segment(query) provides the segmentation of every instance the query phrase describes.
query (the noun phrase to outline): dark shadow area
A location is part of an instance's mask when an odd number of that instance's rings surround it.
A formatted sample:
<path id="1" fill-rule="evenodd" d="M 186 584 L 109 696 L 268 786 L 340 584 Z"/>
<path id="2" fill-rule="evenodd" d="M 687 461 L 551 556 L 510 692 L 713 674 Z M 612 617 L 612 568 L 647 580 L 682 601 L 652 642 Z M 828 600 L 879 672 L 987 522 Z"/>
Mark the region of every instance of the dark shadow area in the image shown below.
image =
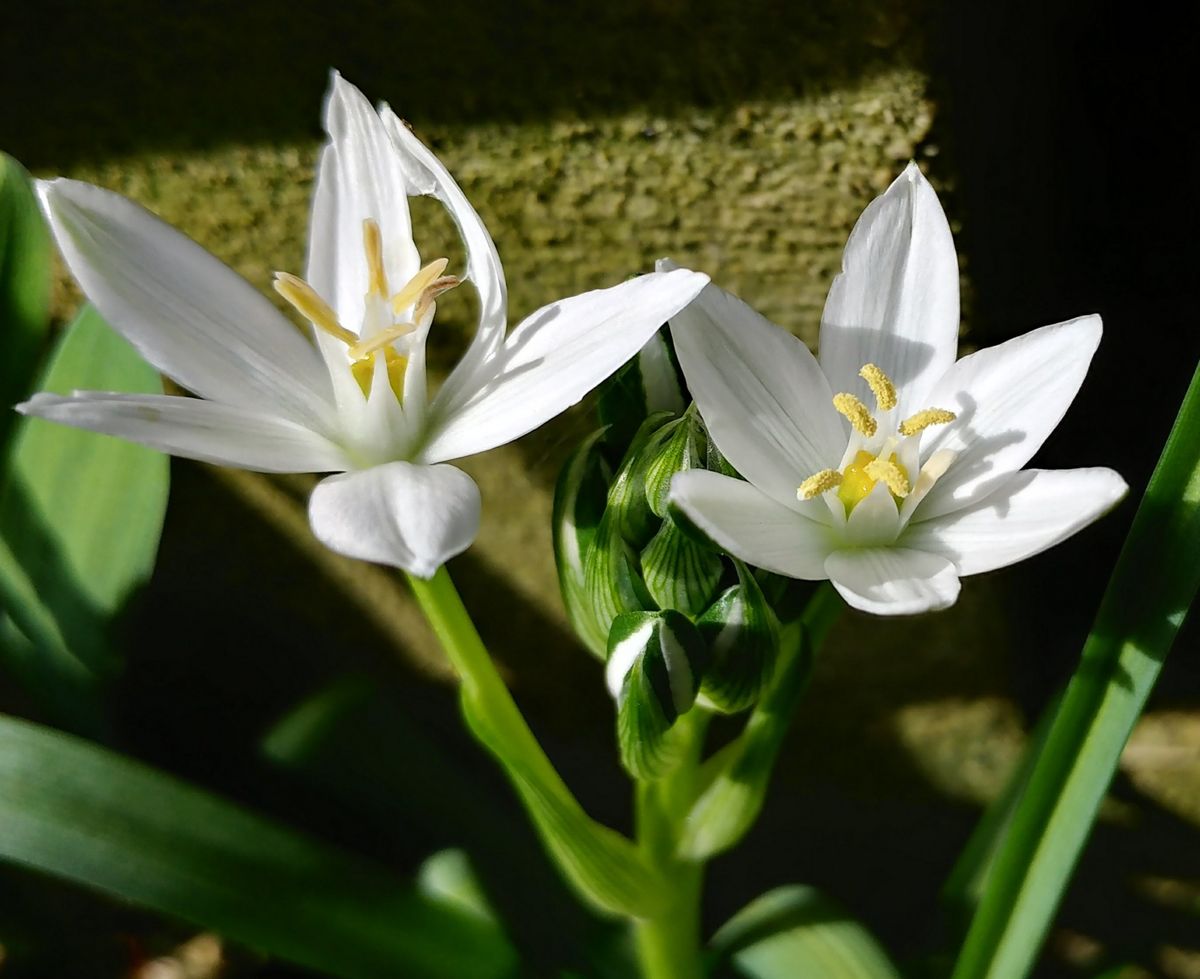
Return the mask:
<path id="1" fill-rule="evenodd" d="M 138 150 L 192 147 L 227 142 L 317 138 L 318 107 L 331 65 L 375 99 L 388 100 L 402 116 L 443 126 L 458 122 L 607 114 L 639 106 L 661 113 L 752 99 L 781 98 L 841 85 L 908 54 L 915 16 L 910 6 L 885 0 L 813 4 L 760 0 L 734 4 L 713 0 L 624 0 L 603 4 L 541 0 L 490 3 L 479 0 L 444 6 L 407 0 L 354 0 L 344 3 L 247 3 L 223 0 L 193 4 L 139 0 L 74 3 L 59 0 L 10 10 L 0 52 L 8 92 L 21 93 L 6 103 L 5 149 L 31 167 L 55 166 Z"/>

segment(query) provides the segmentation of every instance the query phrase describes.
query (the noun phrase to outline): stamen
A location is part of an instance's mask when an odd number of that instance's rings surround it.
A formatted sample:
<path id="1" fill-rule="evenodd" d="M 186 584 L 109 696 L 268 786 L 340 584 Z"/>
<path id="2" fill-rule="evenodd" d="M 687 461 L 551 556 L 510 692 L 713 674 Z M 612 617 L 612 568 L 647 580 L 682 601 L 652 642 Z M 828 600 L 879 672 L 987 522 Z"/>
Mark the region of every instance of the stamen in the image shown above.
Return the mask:
<path id="1" fill-rule="evenodd" d="M 864 468 L 864 472 L 872 479 L 884 482 L 893 495 L 899 498 L 904 498 L 910 493 L 910 487 L 909 480 L 896 463 L 884 459 L 876 458 L 867 464 Z"/>
<path id="2" fill-rule="evenodd" d="M 303 316 L 315 326 L 346 344 L 351 346 L 357 343 L 359 338 L 340 324 L 335 313 L 307 282 L 287 272 L 276 271 L 273 285 L 276 291 Z"/>
<path id="3" fill-rule="evenodd" d="M 858 375 L 865 380 L 875 397 L 879 411 L 889 411 L 897 406 L 897 394 L 894 384 L 885 372 L 873 363 L 867 363 L 860 370 Z"/>
<path id="4" fill-rule="evenodd" d="M 381 232 L 378 223 L 374 220 L 369 218 L 363 220 L 363 238 L 369 273 L 368 294 L 374 294 L 384 297 L 388 295 L 388 288 L 383 256 Z"/>
<path id="5" fill-rule="evenodd" d="M 845 416 L 849 421 L 854 429 L 864 436 L 869 438 L 875 435 L 877 428 L 876 422 L 867 408 L 857 397 L 848 393 L 839 393 L 833 397 L 833 405 L 837 411 Z"/>
<path id="6" fill-rule="evenodd" d="M 355 342 L 347 352 L 352 361 L 358 361 L 365 360 L 380 349 L 388 346 L 397 340 L 413 332 L 417 328 L 411 323 L 404 323 L 395 325 L 376 334 L 368 339 Z"/>
<path id="7" fill-rule="evenodd" d="M 433 281 L 423 292 L 414 309 L 414 320 L 420 321 L 428 309 L 434 304 L 434 300 L 443 293 L 457 287 L 461 282 L 456 276 L 441 276 Z"/>
<path id="8" fill-rule="evenodd" d="M 957 415 L 953 412 L 938 408 L 929 408 L 917 412 L 899 425 L 899 433 L 905 436 L 910 436 L 916 434 L 933 425 L 947 424 L 957 419 Z"/>
<path id="9" fill-rule="evenodd" d="M 398 292 L 390 299 L 393 312 L 398 315 L 419 299 L 427 287 L 441 276 L 450 261 L 445 258 L 438 258 L 424 267 Z"/>
<path id="10" fill-rule="evenodd" d="M 842 474 L 836 470 L 826 469 L 806 478 L 797 490 L 797 498 L 803 500 L 812 499 L 830 490 L 837 488 L 842 483 Z"/>

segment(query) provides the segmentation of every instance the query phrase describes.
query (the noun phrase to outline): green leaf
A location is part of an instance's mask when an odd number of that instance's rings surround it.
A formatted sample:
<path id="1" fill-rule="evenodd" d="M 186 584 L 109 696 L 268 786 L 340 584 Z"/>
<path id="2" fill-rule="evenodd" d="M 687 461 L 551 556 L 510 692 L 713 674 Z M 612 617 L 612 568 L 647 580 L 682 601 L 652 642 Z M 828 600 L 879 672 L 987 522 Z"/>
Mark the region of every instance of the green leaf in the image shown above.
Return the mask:
<path id="1" fill-rule="evenodd" d="M 831 586 L 825 585 L 812 597 L 802 619 L 783 628 L 780 641 L 780 655 L 774 680 L 750 715 L 743 733 L 706 761 L 701 771 L 701 786 L 685 823 L 678 854 L 684 859 L 705 860 L 736 845 L 754 823 L 764 803 L 770 775 L 796 707 L 810 677 L 813 651 L 819 647 L 834 619 L 841 613 L 842 605 Z"/>
<path id="2" fill-rule="evenodd" d="M 751 979 L 897 979 L 901 976 L 879 944 L 862 925 L 849 916 L 839 905 L 810 887 L 794 885 L 775 889 L 752 901 L 718 931 L 712 941 L 718 964 L 726 967 L 722 973 Z"/>
<path id="3" fill-rule="evenodd" d="M 513 953 L 496 926 L 426 897 L 386 871 L 145 766 L 75 738 L 13 718 L 0 719 L 0 858 L 19 863 L 219 932 L 233 940 L 305 966 L 352 979 L 381 979 L 398 975 L 429 977 L 499 979 L 514 971 Z"/>
<path id="4" fill-rule="evenodd" d="M 49 235 L 32 190 L 29 176 L 17 162 L 0 152 L 0 446 L 4 445 L 15 418 L 9 407 L 24 398 L 35 374 L 49 325 L 49 306 L 52 275 L 52 253 Z"/>
<path id="5" fill-rule="evenodd" d="M 556 483 L 553 506 L 552 525 L 555 560 L 563 602 L 574 631 L 593 654 L 603 659 L 607 643 L 607 624 L 601 625 L 598 621 L 586 587 L 585 574 L 585 558 L 596 534 L 605 509 L 611 474 L 601 452 L 599 443 L 605 431 L 601 429 L 583 441 L 565 462 Z"/>
<path id="6" fill-rule="evenodd" d="M 4 646 L 9 666 L 54 710 L 54 687 L 61 682 L 71 687 L 90 673 L 98 677 L 112 673 L 118 662 L 109 645 L 111 623 L 153 570 L 168 495 L 169 465 L 165 455 L 130 443 L 34 418 L 20 419 L 0 479 L 0 603 L 39 655 L 24 655 L 12 644 Z M 79 388 L 147 393 L 162 392 L 158 374 L 89 307 L 85 307 L 55 348 L 39 385 L 43 390 L 63 394 Z M 79 713 L 58 709 L 54 714 L 65 724 L 79 725 Z"/>
<path id="7" fill-rule="evenodd" d="M 1079 666 L 1067 687 L 990 871 L 985 889 L 953 974 L 954 979 L 1016 979 L 1029 973 L 1112 777 L 1125 744 L 1200 584 L 1200 370 L 1195 374 L 1111 578 Z"/>
<path id="8" fill-rule="evenodd" d="M 622 614 L 615 619 L 610 629 L 607 674 L 610 689 L 618 697 L 617 737 L 622 763 L 635 778 L 645 780 L 661 777 L 678 759 L 681 744 L 670 736 L 676 720 L 694 705 L 702 673 L 704 648 L 697 630 L 685 616 L 673 610 L 639 612 Z"/>
<path id="9" fill-rule="evenodd" d="M 446 849 L 433 854 L 420 866 L 417 877 L 418 890 L 430 899 L 461 911 L 497 928 L 501 927 L 499 918 L 491 906 L 481 882 L 476 875 L 466 852 L 460 849 Z"/>

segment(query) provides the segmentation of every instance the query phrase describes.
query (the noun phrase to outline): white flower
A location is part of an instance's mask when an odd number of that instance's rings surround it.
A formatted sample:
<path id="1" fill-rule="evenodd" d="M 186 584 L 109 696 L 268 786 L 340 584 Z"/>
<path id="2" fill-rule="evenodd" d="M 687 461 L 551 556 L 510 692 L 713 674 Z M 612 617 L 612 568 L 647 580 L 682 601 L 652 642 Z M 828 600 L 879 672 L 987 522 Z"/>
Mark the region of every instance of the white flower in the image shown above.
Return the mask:
<path id="1" fill-rule="evenodd" d="M 870 206 L 852 232 L 822 316 L 818 361 L 799 340 L 764 319 L 735 297 L 711 285 L 672 321 L 673 338 L 690 387 L 714 441 L 748 483 L 711 472 L 689 471 L 674 477 L 670 499 L 693 523 L 726 551 L 756 566 L 802 580 L 830 579 L 849 605 L 877 614 L 903 614 L 948 607 L 958 598 L 959 578 L 1012 564 L 1064 540 L 1112 507 L 1126 493 L 1126 484 L 1112 469 L 1021 470 L 1060 420 L 1079 389 L 1101 335 L 1101 319 L 1093 315 L 1050 326 L 955 361 L 958 326 L 958 267 L 950 231 L 934 191 L 913 164 Z"/>
<path id="2" fill-rule="evenodd" d="M 55 421 L 118 436 L 194 459 L 267 472 L 333 472 L 312 493 L 308 512 L 314 534 L 335 551 L 430 576 L 444 561 L 468 547 L 477 533 L 481 503 L 475 482 L 448 462 L 512 441 L 573 404 L 638 350 L 653 332 L 697 293 L 708 278 L 693 272 L 657 273 L 551 304 L 531 315 L 506 336 L 506 286 L 495 247 L 482 221 L 443 166 L 385 104 L 377 113 L 358 90 L 334 73 L 325 111 L 326 142 L 319 162 L 305 280 L 280 272 L 275 288 L 314 325 L 315 346 L 250 285 L 199 246 L 120 195 L 67 179 L 38 183 L 39 196 L 60 249 L 87 296 L 150 363 L 202 399 L 83 391 L 66 398 L 38 393 L 18 410 Z M 424 352 L 438 294 L 468 279 L 473 283 L 480 303 L 479 327 L 467 351 L 435 396 L 428 397 Z M 422 265 L 411 231 L 408 196 L 433 195 L 448 209 L 466 244 L 466 267 L 458 278 L 447 274 L 445 259 Z"/>

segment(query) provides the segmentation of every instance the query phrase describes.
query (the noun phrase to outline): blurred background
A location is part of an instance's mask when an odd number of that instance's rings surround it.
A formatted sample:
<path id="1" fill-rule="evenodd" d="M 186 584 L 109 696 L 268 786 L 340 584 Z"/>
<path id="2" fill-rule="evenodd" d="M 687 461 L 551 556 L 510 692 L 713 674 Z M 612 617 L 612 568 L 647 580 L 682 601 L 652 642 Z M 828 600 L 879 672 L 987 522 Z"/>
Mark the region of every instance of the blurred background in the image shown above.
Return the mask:
<path id="1" fill-rule="evenodd" d="M 712 864 L 705 911 L 710 930 L 767 887 L 795 881 L 817 885 L 862 918 L 901 961 L 919 961 L 939 942 L 938 890 L 985 803 L 1000 790 L 1031 725 L 1071 672 L 1114 558 L 1199 354 L 1193 237 L 1197 200 L 1190 70 L 1180 52 L 1191 18 L 1174 8 L 1049 0 L 957 5 L 926 0 L 506 2 L 177 3 L 113 0 L 103 3 L 46 2 L 7 11 L 0 47 L 5 96 L 0 145 L 39 176 L 65 174 L 121 190 L 195 238 L 268 294 L 272 270 L 301 271 L 323 93 L 331 67 L 408 120 L 455 175 L 491 230 L 509 278 L 511 323 L 551 299 L 619 281 L 665 255 L 701 270 L 810 343 L 848 231 L 861 209 L 915 158 L 938 189 L 956 234 L 963 277 L 965 350 L 1091 311 L 1104 315 L 1106 335 L 1078 402 L 1033 462 L 1046 467 L 1113 465 L 1131 482 L 1132 498 L 1096 528 L 1017 568 L 969 580 L 955 609 L 898 624 L 847 614 L 828 643 L 782 759 L 764 817 L 744 846 Z M 440 846 L 465 846 L 521 938 L 554 961 L 580 956 L 581 941 L 602 931 L 558 884 L 501 776 L 460 727 L 450 672 L 397 575 L 328 554 L 310 538 L 303 510 L 310 479 L 255 476 L 173 459 L 171 499 L 156 574 L 125 620 L 113 742 L 120 750 L 405 871 Z M 1107 964 L 1136 962 L 1127 976 L 1200 977 L 1200 676 L 1195 622 L 1182 633 L 1129 749 L 1038 969 L 1043 977 L 1093 976 Z M 479 543 L 450 567 L 532 725 L 588 809 L 615 827 L 628 828 L 631 792 L 612 748 L 613 713 L 598 664 L 572 638 L 560 605 L 550 552 L 550 500 L 558 465 L 594 422 L 587 403 L 518 443 L 467 463 L 486 499 Z M 193 937 L 189 928 L 18 869 L 0 866 L 0 976 L 120 977 Z M 440 301 L 433 363 L 450 366 L 473 323 L 472 297 L 462 289 Z M 451 226 L 434 204 L 413 205 L 421 252 L 463 265 Z M 232 948 L 226 975 L 285 977 L 307 973 Z M 296 745 L 289 722 L 310 704 L 335 704 L 319 736 Z M 16 685 L 0 674 L 0 710 L 45 721 Z M 62 273 L 54 295 L 56 319 L 69 320 L 81 298 Z"/>

